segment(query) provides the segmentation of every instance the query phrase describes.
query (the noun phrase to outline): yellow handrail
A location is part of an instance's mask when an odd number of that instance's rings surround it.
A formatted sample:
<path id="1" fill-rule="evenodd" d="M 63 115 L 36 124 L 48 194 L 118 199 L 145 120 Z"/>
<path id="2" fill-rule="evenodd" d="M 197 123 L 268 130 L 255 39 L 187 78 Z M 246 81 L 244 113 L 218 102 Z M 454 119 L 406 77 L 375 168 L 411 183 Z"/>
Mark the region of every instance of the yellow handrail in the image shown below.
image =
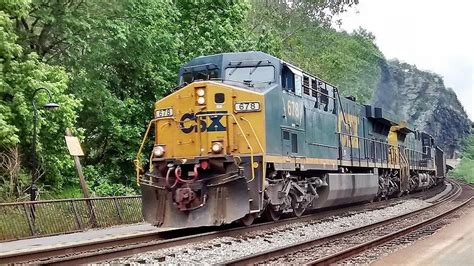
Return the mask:
<path id="1" fill-rule="evenodd" d="M 152 123 L 153 123 L 158 119 L 151 119 L 147 127 L 147 129 L 143 138 L 138 152 L 135 160 L 134 161 L 136 173 L 136 180 L 138 186 L 139 184 L 140 170 L 144 170 L 141 167 L 141 163 L 140 161 L 141 155 L 143 148 L 148 136 Z"/>
<path id="2" fill-rule="evenodd" d="M 152 124 L 157 121 L 160 120 L 165 120 L 170 119 L 174 120 L 174 117 L 165 117 L 161 118 L 155 118 L 151 120 L 150 121 L 147 127 L 147 129 L 143 138 L 138 153 L 137 151 L 136 159 L 134 160 L 136 175 L 136 179 L 137 185 L 139 184 L 140 172 L 140 170 L 144 170 L 141 167 L 141 154 L 146 141 Z M 150 166 L 149 170 L 151 171 L 152 167 L 151 162 L 151 158 L 150 161 Z M 169 121 L 167 124 L 163 124 L 160 128 L 166 126 L 164 125 L 169 125 Z M 150 159 L 152 155 L 151 153 L 150 157 Z"/>
<path id="3" fill-rule="evenodd" d="M 262 153 L 264 152 L 263 146 L 262 145 L 254 129 L 254 128 L 249 120 L 244 117 L 240 117 L 241 120 L 246 121 L 251 129 L 260 148 Z"/>
<path id="4" fill-rule="evenodd" d="M 252 176 L 251 180 L 248 180 L 247 183 L 248 183 L 252 182 L 255 178 L 254 167 L 254 160 L 253 155 L 254 151 L 252 146 L 246 136 L 242 128 L 238 122 L 236 118 L 233 114 L 227 114 L 229 115 L 233 118 L 236 123 L 236 124 L 241 132 L 243 137 L 247 144 L 250 150 L 251 158 L 251 172 Z"/>

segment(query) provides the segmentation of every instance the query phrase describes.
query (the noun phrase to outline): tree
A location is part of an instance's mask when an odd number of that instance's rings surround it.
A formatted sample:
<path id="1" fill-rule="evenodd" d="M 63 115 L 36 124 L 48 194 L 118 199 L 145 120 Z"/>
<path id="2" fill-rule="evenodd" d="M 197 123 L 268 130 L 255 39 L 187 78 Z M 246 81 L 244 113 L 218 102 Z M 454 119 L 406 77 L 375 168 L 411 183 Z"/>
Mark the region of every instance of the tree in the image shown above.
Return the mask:
<path id="1" fill-rule="evenodd" d="M 199 1 L 191 0 L 184 0 L 180 1 L 176 1 L 176 7 L 180 13 L 179 17 L 180 25 L 178 29 L 182 42 L 182 46 L 180 52 L 182 63 L 198 56 L 225 52 L 230 52 L 243 50 L 250 48 L 247 44 L 246 34 L 243 22 L 244 22 L 247 16 L 247 12 L 250 7 L 247 1 L 209 0 L 203 0 Z"/>
<path id="2" fill-rule="evenodd" d="M 105 16 L 103 11 L 107 6 L 103 3 L 99 4 L 95 4 L 90 1 L 78 0 L 59 0 L 55 1 L 43 0 L 23 0 L 29 3 L 25 13 L 20 15 L 16 14 L 11 17 L 14 22 L 16 31 L 19 37 L 18 41 L 27 53 L 34 52 L 39 55 L 42 60 L 47 61 L 61 62 L 71 50 L 83 48 L 77 44 L 84 41 L 83 38 L 93 29 L 96 16 Z M 98 10 L 98 6 L 104 9 Z"/>
<path id="3" fill-rule="evenodd" d="M 462 154 L 462 158 L 467 158 L 471 160 L 474 160 L 474 134 L 471 134 L 463 140 L 462 144 L 462 148 L 461 150 Z"/>
<path id="4" fill-rule="evenodd" d="M 171 1 L 131 1 L 118 1 L 107 17 L 96 17 L 94 32 L 89 33 L 85 42 L 81 51 L 70 54 L 68 59 L 64 61 L 72 76 L 71 88 L 84 101 L 84 107 L 79 114 L 78 126 L 84 128 L 85 144 L 87 148 L 86 166 L 86 174 L 93 188 L 103 186 L 108 182 L 133 184 L 133 167 L 132 163 L 148 120 L 152 118 L 153 102 L 169 89 L 175 86 L 176 74 L 180 62 L 178 53 L 181 45 L 177 31 L 178 13 Z"/>
<path id="5" fill-rule="evenodd" d="M 31 157 L 32 125 L 33 112 L 31 103 L 34 90 L 40 87 L 48 88 L 53 94 L 55 100 L 62 106 L 55 112 L 45 112 L 39 109 L 38 141 L 37 145 L 40 162 L 40 166 L 47 174 L 43 180 L 45 184 L 61 187 L 67 177 L 66 173 L 70 171 L 72 166 L 68 157 L 63 138 L 64 128 L 72 126 L 75 122 L 76 116 L 76 109 L 80 106 L 80 102 L 73 96 L 66 93 L 68 80 L 67 74 L 61 67 L 53 66 L 43 63 L 35 52 L 26 52 L 18 42 L 18 38 L 11 17 L 20 17 L 27 13 L 28 7 L 28 1 L 10 3 L 8 0 L 0 9 L 0 109 L 0 149 L 2 154 L 18 147 L 22 158 L 21 165 L 23 172 L 38 171 L 38 169 L 31 169 L 29 162 Z M 36 100 L 39 105 L 46 102 L 46 95 L 39 94 Z M 0 174 L 5 175 L 3 167 Z"/>
<path id="6" fill-rule="evenodd" d="M 471 134 L 463 140 L 462 144 L 461 155 L 461 160 L 459 164 L 450 174 L 455 177 L 466 181 L 466 182 L 474 184 L 474 134 Z"/>
<path id="7" fill-rule="evenodd" d="M 85 172 L 92 189 L 99 194 L 110 194 L 114 191 L 129 191 L 119 184 L 130 185 L 134 183 L 132 162 L 147 122 L 152 116 L 153 103 L 176 85 L 179 66 L 196 56 L 225 52 L 260 50 L 282 57 L 326 78 L 347 90 L 356 83 L 356 91 L 371 85 L 377 50 L 369 34 L 362 32 L 352 35 L 334 32 L 329 26 L 334 14 L 341 12 L 358 1 L 331 1 L 309 0 L 291 1 L 183 0 L 99 0 L 95 1 L 73 0 L 34 0 L 10 1 L 0 0 L 5 13 L 3 25 L 8 25 L 2 33 L 4 37 L 0 52 L 14 64 L 2 61 L 2 87 L 8 88 L 1 95 L 0 134 L 5 145 L 20 145 L 23 152 L 31 142 L 31 110 L 29 104 L 33 87 L 42 86 L 51 88 L 62 107 L 58 112 L 42 113 L 40 153 L 45 159 L 42 165 L 47 167 L 47 179 L 60 186 L 73 171 L 69 171 L 70 164 L 61 139 L 65 126 L 72 127 L 83 140 L 86 151 Z M 353 80 L 368 72 L 368 79 L 359 84 Z M 44 95 L 40 95 L 39 102 L 44 101 Z M 358 48 L 366 49 L 359 53 Z"/>
<path id="8" fill-rule="evenodd" d="M 354 5 L 358 4 L 358 0 L 339 1 L 313 0 L 297 0 L 293 1 L 281 0 L 252 0 L 252 10 L 250 14 L 252 27 L 254 31 L 266 30 L 272 27 L 279 36 L 285 42 L 301 31 L 310 27 L 331 27 L 334 16 L 344 12 Z"/>
<path id="9" fill-rule="evenodd" d="M 334 16 L 345 11 L 349 7 L 358 3 L 358 1 L 329 1 L 311 0 L 291 1 L 277 1 L 253 0 L 249 21 L 251 30 L 257 35 L 262 32 L 272 36 L 271 40 L 279 44 L 272 47 L 279 47 L 277 52 L 280 57 L 338 86 L 343 95 L 350 95 L 355 96 L 359 102 L 364 103 L 369 102 L 377 84 L 380 71 L 379 62 L 384 57 L 374 44 L 375 38 L 371 33 L 362 28 L 351 34 L 344 32 L 338 32 L 331 27 Z"/>

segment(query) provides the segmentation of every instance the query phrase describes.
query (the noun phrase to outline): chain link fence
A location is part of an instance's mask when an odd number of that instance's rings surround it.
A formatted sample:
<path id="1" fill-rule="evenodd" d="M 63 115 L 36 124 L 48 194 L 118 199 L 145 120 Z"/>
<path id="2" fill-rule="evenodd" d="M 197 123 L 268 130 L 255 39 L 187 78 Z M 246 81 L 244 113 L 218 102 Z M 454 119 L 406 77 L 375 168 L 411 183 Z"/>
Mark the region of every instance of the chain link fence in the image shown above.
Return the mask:
<path id="1" fill-rule="evenodd" d="M 68 199 L 36 201 L 9 203 L 0 203 L 0 241 L 11 240 L 33 237 L 51 235 L 81 231 L 92 228 L 102 228 L 116 225 L 138 223 L 143 221 L 141 210 L 141 196 L 119 196 L 117 197 L 106 197 L 83 199 Z"/>

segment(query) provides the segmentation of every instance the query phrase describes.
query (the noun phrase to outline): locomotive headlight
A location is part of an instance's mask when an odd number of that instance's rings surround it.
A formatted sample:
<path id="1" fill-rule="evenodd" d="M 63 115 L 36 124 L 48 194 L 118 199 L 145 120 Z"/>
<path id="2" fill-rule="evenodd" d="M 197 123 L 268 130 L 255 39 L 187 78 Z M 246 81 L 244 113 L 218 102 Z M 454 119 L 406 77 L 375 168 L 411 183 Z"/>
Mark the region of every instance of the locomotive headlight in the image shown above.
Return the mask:
<path id="1" fill-rule="evenodd" d="M 221 142 L 213 142 L 211 148 L 212 152 L 217 154 L 218 153 L 222 152 L 223 148 L 223 146 Z"/>
<path id="2" fill-rule="evenodd" d="M 205 98 L 203 97 L 198 97 L 197 102 L 200 106 L 201 105 L 205 104 Z"/>
<path id="3" fill-rule="evenodd" d="M 158 145 L 156 145 L 153 150 L 153 156 L 156 157 L 162 157 L 164 155 L 165 151 L 165 150 L 164 146 Z"/>
<path id="4" fill-rule="evenodd" d="M 196 90 L 196 94 L 200 97 L 203 97 L 205 94 L 205 90 L 201 88 Z"/>

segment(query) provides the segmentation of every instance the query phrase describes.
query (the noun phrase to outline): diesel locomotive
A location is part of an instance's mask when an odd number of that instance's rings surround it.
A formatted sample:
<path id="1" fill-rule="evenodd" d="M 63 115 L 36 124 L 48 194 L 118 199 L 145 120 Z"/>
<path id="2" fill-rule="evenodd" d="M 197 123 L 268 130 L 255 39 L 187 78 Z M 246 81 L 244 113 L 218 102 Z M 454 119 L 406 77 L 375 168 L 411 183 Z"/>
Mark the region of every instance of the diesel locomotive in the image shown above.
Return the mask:
<path id="1" fill-rule="evenodd" d="M 289 63 L 262 52 L 239 52 L 197 57 L 179 70 L 179 86 L 154 104 L 154 118 L 150 121 L 135 163 L 143 200 L 142 210 L 145 221 L 157 226 L 177 228 L 220 225 L 239 221 L 248 226 L 259 216 L 277 221 L 284 212 L 299 216 L 308 210 L 391 197 L 429 188 L 442 180 L 445 173 L 445 162 L 443 151 L 435 145 L 434 140 L 429 134 L 415 130 L 406 123 L 379 107 L 358 104 L 353 97 L 341 97 L 335 86 Z M 150 164 L 143 169 L 140 160 L 150 132 L 154 132 L 154 146 L 149 156 Z"/>

